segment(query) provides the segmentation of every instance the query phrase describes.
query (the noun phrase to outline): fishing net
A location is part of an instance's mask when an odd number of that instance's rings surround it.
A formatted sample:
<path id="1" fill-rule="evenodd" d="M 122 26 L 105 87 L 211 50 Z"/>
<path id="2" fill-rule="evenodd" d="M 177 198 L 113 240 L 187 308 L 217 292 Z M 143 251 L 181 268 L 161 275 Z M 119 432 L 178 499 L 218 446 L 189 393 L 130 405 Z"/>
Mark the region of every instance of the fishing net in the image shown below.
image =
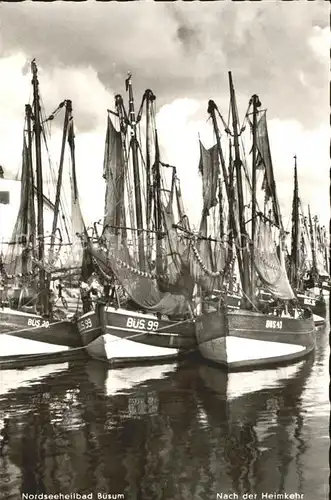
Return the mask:
<path id="1" fill-rule="evenodd" d="M 187 314 L 188 310 L 188 303 L 186 298 L 183 294 L 179 293 L 162 292 L 159 287 L 158 278 L 155 272 L 143 270 L 140 267 L 130 255 L 128 248 L 123 241 L 119 244 L 120 235 L 114 234 L 109 234 L 107 240 L 107 246 L 103 250 L 96 246 L 92 246 L 90 250 L 95 262 L 101 269 L 105 277 L 108 274 L 110 281 L 113 277 L 108 273 L 112 272 L 124 289 L 130 298 L 141 308 L 167 315 L 180 316 Z"/>
<path id="2" fill-rule="evenodd" d="M 277 252 L 277 248 L 275 242 L 275 236 L 273 233 L 271 224 L 258 218 L 254 245 L 255 251 L 255 267 L 262 282 L 268 290 L 277 298 L 288 300 L 295 298 L 294 294 L 288 279 L 286 272 L 283 251 L 281 247 L 279 249 L 279 258 Z"/>
<path id="3" fill-rule="evenodd" d="M 7 275 L 27 274 L 32 272 L 33 260 L 33 256 L 32 249 L 35 244 L 35 211 L 33 199 L 33 184 L 31 168 L 28 157 L 28 152 L 25 138 L 24 137 L 22 157 L 22 169 L 21 190 L 19 211 L 10 242 L 8 244 L 6 253 L 4 257 L 4 267 Z"/>

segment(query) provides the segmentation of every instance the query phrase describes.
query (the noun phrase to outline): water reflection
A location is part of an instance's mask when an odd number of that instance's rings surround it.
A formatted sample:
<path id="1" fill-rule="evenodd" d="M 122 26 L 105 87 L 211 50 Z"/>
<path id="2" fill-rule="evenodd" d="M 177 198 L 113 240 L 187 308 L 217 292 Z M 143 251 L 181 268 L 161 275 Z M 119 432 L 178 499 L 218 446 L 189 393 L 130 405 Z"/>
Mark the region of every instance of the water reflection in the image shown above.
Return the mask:
<path id="1" fill-rule="evenodd" d="M 53 367 L 43 374 L 36 369 L 17 374 L 16 382 L 10 386 L 8 374 L 1 373 L 0 419 L 7 413 L 10 418 L 10 440 L 8 449 L 0 462 L 0 492 L 3 498 L 17 499 L 21 493 L 123 492 L 127 499 L 153 499 L 215 498 L 217 493 L 297 492 L 318 500 L 326 497 L 328 436 L 327 399 L 327 335 L 320 331 L 315 355 L 292 366 L 269 370 L 227 375 L 219 369 L 202 364 L 172 364 L 130 369 L 108 370 L 105 365 L 93 361 Z"/>

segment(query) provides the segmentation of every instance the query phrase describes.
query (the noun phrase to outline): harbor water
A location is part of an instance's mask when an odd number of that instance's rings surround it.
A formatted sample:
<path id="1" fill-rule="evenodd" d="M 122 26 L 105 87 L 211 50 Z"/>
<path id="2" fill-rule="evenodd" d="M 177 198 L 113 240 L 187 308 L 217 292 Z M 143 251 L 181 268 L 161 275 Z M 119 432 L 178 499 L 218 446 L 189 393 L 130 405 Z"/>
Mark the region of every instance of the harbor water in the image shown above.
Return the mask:
<path id="1" fill-rule="evenodd" d="M 274 369 L 227 374 L 222 370 L 197 361 L 111 370 L 101 362 L 86 360 L 15 370 L 0 370 L 0 427 L 4 426 L 4 419 L 8 416 L 7 431 L 3 432 L 5 443 L 0 461 L 0 498 L 6 500 L 27 498 L 79 500 L 85 498 L 140 500 L 186 500 L 233 499 L 276 500 L 290 498 L 321 500 L 328 498 L 329 468 L 328 462 L 329 442 L 329 335 L 327 329 L 319 329 L 316 335 L 317 343 L 315 355 L 295 364 Z"/>

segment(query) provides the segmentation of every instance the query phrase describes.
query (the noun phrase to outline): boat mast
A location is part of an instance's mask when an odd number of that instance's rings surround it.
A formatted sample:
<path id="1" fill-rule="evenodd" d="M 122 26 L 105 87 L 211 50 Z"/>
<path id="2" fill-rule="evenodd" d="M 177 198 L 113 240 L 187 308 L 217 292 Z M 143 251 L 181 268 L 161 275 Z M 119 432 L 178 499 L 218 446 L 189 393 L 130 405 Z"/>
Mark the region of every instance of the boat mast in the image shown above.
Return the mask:
<path id="1" fill-rule="evenodd" d="M 78 197 L 78 188 L 77 181 L 76 166 L 75 145 L 74 122 L 72 115 L 71 100 L 70 103 L 70 114 L 68 124 L 68 141 L 70 149 L 71 166 L 72 182 L 73 190 L 72 188 L 73 193 L 72 194 L 74 201 L 77 201 Z"/>
<path id="2" fill-rule="evenodd" d="M 151 90 L 147 89 L 142 100 L 146 100 L 146 218 L 147 240 L 147 245 L 148 259 L 150 259 L 151 251 L 151 234 L 149 231 L 151 227 L 152 217 L 152 202 L 153 198 L 152 187 L 151 157 L 150 142 L 151 144 L 151 118 L 152 104 L 155 100 L 155 96 Z"/>
<path id="3" fill-rule="evenodd" d="M 146 207 L 146 226 L 148 230 L 150 228 L 151 206 L 151 160 L 150 143 L 151 139 L 150 134 L 150 122 L 151 104 L 155 98 L 155 97 L 150 89 L 146 89 L 144 97 L 146 101 L 146 163 L 146 198 L 147 202 Z"/>
<path id="4" fill-rule="evenodd" d="M 219 176 L 218 181 L 218 193 L 219 213 L 220 233 L 219 235 L 220 239 L 224 238 L 224 222 L 223 203 L 223 202 L 222 181 L 221 176 Z"/>
<path id="5" fill-rule="evenodd" d="M 310 233 L 310 237 L 312 256 L 312 277 L 314 281 L 314 285 L 316 283 L 315 282 L 318 277 L 317 267 L 316 260 L 316 255 L 314 237 L 313 226 L 311 217 L 310 206 L 308 205 L 309 225 Z"/>
<path id="6" fill-rule="evenodd" d="M 229 81 L 231 101 L 232 120 L 233 130 L 233 138 L 235 154 L 234 163 L 236 174 L 238 197 L 239 223 L 240 235 L 240 241 L 237 241 L 237 245 L 239 244 L 242 251 L 242 265 L 241 278 L 243 291 L 245 295 L 244 302 L 248 302 L 246 298 L 250 296 L 249 277 L 249 265 L 247 247 L 247 234 L 245 226 L 244 213 L 244 202 L 242 181 L 241 172 L 241 166 L 242 164 L 240 156 L 239 137 L 237 114 L 235 95 L 231 72 L 229 72 Z"/>
<path id="7" fill-rule="evenodd" d="M 139 264 L 141 269 L 144 269 L 145 265 L 145 254 L 143 232 L 142 200 L 141 199 L 141 188 L 139 166 L 137 131 L 137 124 L 135 114 L 134 101 L 131 74 L 130 72 L 126 81 L 126 87 L 129 93 L 129 120 L 131 135 L 130 146 L 132 150 L 133 171 L 134 177 L 134 189 L 135 195 L 136 215 L 138 242 L 138 246 Z"/>
<path id="8" fill-rule="evenodd" d="M 232 147 L 231 138 L 229 141 L 229 190 L 231 193 L 231 203 L 233 206 L 234 202 L 234 187 L 233 168 Z M 228 241 L 229 257 L 229 261 L 233 261 L 233 246 L 234 236 L 232 228 L 232 223 L 230 213 L 229 214 L 229 215 L 227 223 Z M 233 263 L 231 271 L 232 273 L 234 263 Z"/>
<path id="9" fill-rule="evenodd" d="M 37 217 L 38 243 L 38 259 L 40 263 L 39 274 L 40 298 L 41 314 L 46 314 L 48 309 L 46 299 L 46 291 L 45 287 L 46 283 L 46 279 L 44 267 L 44 238 L 43 199 L 43 182 L 42 167 L 41 144 L 41 132 L 42 134 L 40 119 L 40 106 L 39 93 L 38 70 L 34 59 L 31 63 L 33 94 L 34 131 L 35 139 L 36 174 L 37 192 L 37 206 L 38 210 Z"/>
<path id="10" fill-rule="evenodd" d="M 66 107 L 65 114 L 63 130 L 59 169 L 57 183 L 56 195 L 54 207 L 54 213 L 52 229 L 50 245 L 50 263 L 52 264 L 54 249 L 55 239 L 55 235 L 57 227 L 58 219 L 60 204 L 60 197 L 62 184 L 64 157 L 66 141 L 67 136 L 69 119 L 71 115 L 72 109 L 72 103 L 69 99 L 64 102 Z"/>
<path id="11" fill-rule="evenodd" d="M 258 109 L 261 105 L 258 97 L 255 93 L 251 99 L 250 105 L 251 103 L 253 110 L 252 135 L 252 203 L 251 216 L 252 220 L 251 235 L 251 300 L 254 305 L 255 301 L 255 243 L 256 221 L 256 207 L 257 203 L 256 196 L 256 174 L 257 164 L 256 166 L 257 158 L 257 119 Z"/>
<path id="12" fill-rule="evenodd" d="M 161 197 L 161 185 L 160 162 L 160 158 L 157 129 L 155 132 L 155 163 L 153 168 L 154 174 L 154 218 L 156 237 L 156 271 L 158 275 L 162 273 L 161 250 L 161 243 L 162 237 L 161 233 L 162 227 Z"/>
<path id="13" fill-rule="evenodd" d="M 299 286 L 298 279 L 299 251 L 299 204 L 298 187 L 297 164 L 297 157 L 295 154 L 294 159 L 295 160 L 294 167 L 294 188 L 292 210 L 292 233 L 291 264 L 291 279 L 292 285 L 296 290 Z"/>
<path id="14" fill-rule="evenodd" d="M 27 184 L 24 188 L 27 194 L 26 201 L 25 212 L 23 215 L 23 226 L 24 244 L 33 243 L 34 248 L 34 242 L 28 242 L 26 238 L 28 231 L 28 222 L 29 216 L 31 225 L 30 232 L 30 236 L 35 234 L 35 225 L 34 202 L 34 183 L 33 176 L 32 153 L 32 110 L 29 104 L 25 106 L 25 112 L 27 127 L 27 142 L 26 151 L 24 151 L 27 171 L 26 174 Z M 27 254 L 29 250 L 28 249 L 22 252 L 22 273 L 26 274 L 28 270 L 27 266 L 28 258 Z M 31 208 L 32 213 L 29 212 Z"/>

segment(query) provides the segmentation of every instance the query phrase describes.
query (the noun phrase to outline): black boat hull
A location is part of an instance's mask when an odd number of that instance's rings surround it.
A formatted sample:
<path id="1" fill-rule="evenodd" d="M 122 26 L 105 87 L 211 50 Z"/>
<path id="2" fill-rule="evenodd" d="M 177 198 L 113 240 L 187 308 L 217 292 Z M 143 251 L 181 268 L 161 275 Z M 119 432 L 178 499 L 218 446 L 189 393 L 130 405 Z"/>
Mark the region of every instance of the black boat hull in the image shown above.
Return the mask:
<path id="1" fill-rule="evenodd" d="M 326 307 L 326 301 L 324 296 L 320 294 L 317 296 L 313 295 L 309 296 L 303 293 L 298 293 L 297 298 L 301 307 L 310 307 L 313 313 L 314 314 L 324 318 L 326 317 L 327 308 Z"/>

